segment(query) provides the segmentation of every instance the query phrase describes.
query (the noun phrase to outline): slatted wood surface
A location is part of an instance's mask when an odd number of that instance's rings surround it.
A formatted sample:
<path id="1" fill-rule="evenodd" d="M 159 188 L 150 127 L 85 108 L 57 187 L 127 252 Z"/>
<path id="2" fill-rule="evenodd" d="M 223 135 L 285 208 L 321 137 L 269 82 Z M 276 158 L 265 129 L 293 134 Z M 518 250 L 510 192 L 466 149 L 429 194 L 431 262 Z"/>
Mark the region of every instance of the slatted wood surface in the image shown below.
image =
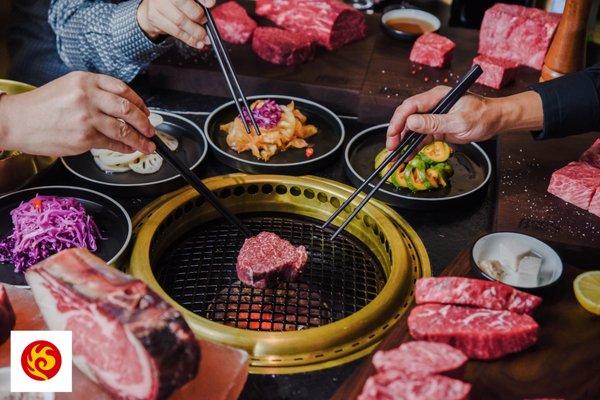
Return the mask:
<path id="1" fill-rule="evenodd" d="M 600 319 L 584 310 L 577 302 L 572 292 L 572 281 L 582 270 L 568 266 L 561 282 L 551 294 L 546 297 L 534 317 L 540 325 L 541 331 L 539 342 L 529 350 L 494 361 L 469 361 L 463 379 L 473 384 L 470 400 L 545 398 L 586 399 L 600 399 L 600 375 L 598 371 L 598 360 L 600 360 Z M 334 400 L 351 400 L 358 396 L 366 379 L 375 372 L 368 356 L 364 362 L 342 385 L 334 396 Z M 378 349 L 382 350 L 394 348 L 404 342 L 411 340 L 407 325 L 408 313 L 403 316 L 385 339 L 379 345 Z M 443 276 L 464 276 L 470 273 L 470 256 L 468 251 L 464 251 L 442 272 Z M 600 268 L 599 259 L 594 267 Z"/>

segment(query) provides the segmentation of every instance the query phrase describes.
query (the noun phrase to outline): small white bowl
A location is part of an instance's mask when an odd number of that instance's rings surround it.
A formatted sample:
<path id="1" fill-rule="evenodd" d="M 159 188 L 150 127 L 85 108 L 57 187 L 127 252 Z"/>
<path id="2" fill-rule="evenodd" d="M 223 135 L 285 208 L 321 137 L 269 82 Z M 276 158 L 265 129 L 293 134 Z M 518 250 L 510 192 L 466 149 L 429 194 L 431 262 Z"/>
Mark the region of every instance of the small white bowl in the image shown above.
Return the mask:
<path id="1" fill-rule="evenodd" d="M 473 268 L 474 272 L 483 277 L 493 281 L 498 281 L 484 272 L 479 266 L 480 262 L 486 260 L 499 260 L 503 265 L 507 265 L 509 260 L 514 255 L 502 253 L 502 247 L 509 247 L 510 244 L 517 242 L 529 249 L 533 253 L 541 257 L 542 262 L 537 286 L 521 286 L 510 281 L 499 281 L 501 282 L 519 289 L 530 291 L 536 291 L 547 288 L 557 283 L 561 277 L 563 272 L 563 264 L 559 255 L 549 246 L 545 243 L 533 237 L 527 235 L 514 232 L 496 232 L 482 237 L 475 242 L 471 252 Z M 502 242 L 506 246 L 499 246 Z"/>

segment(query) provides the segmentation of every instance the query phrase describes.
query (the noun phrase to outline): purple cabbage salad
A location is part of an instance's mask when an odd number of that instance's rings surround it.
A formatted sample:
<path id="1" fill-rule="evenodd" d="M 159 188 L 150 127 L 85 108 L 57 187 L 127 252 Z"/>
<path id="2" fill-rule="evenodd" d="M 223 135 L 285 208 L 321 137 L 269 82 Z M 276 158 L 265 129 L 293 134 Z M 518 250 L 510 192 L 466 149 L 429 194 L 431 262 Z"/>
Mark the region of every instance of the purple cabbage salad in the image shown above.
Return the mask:
<path id="1" fill-rule="evenodd" d="M 263 128 L 267 129 L 274 128 L 279 122 L 281 118 L 282 112 L 281 108 L 273 99 L 268 99 L 263 101 L 261 105 L 253 108 L 252 110 L 252 114 L 259 128 Z M 243 115 L 245 120 L 249 125 L 251 122 L 250 117 L 246 108 L 243 108 Z"/>
<path id="2" fill-rule="evenodd" d="M 75 198 L 37 195 L 32 200 L 22 203 L 10 213 L 13 225 L 13 230 L 11 234 L 0 241 L 0 263 L 11 263 L 15 268 L 15 272 L 20 273 L 24 272 L 31 266 L 65 249 L 72 248 L 86 248 L 91 251 L 97 251 L 97 240 L 103 239 L 97 226 L 92 217 L 87 214 L 82 204 Z"/>

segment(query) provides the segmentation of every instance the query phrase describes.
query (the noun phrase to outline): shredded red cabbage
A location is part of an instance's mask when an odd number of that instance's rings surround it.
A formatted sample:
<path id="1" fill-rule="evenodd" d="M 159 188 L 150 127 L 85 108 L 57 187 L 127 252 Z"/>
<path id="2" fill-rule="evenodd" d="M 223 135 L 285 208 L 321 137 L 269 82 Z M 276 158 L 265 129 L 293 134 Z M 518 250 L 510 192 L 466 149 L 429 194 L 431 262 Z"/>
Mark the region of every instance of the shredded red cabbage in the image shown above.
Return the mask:
<path id="1" fill-rule="evenodd" d="M 259 128 L 263 128 L 268 129 L 275 127 L 279 122 L 281 118 L 282 112 L 281 108 L 275 101 L 271 99 L 263 100 L 263 104 L 258 107 L 252 108 L 252 114 Z M 251 123 L 250 117 L 246 108 L 242 110 L 245 121 L 249 124 Z"/>
<path id="2" fill-rule="evenodd" d="M 10 212 L 14 228 L 11 235 L 0 241 L 0 262 L 12 264 L 15 268 L 15 272 L 23 272 L 29 267 L 56 253 L 69 248 L 86 248 L 92 251 L 97 250 L 97 239 L 103 239 L 97 226 L 93 220 L 86 212 L 83 206 L 78 200 L 69 197 L 43 196 L 38 195 L 31 200 L 23 203 Z"/>

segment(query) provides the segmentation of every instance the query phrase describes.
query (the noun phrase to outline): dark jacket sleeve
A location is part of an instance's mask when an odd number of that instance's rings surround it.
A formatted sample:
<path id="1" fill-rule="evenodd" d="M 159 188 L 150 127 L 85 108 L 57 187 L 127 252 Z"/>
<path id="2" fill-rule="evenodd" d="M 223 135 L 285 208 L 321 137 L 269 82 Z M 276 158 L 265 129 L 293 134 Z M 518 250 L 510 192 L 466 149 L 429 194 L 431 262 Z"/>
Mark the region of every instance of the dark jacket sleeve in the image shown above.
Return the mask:
<path id="1" fill-rule="evenodd" d="M 580 72 L 565 76 L 549 81 L 532 85 L 531 89 L 535 91 L 541 96 L 544 116 L 544 126 L 542 131 L 533 134 L 536 139 L 554 138 L 600 130 L 600 62 Z"/>

